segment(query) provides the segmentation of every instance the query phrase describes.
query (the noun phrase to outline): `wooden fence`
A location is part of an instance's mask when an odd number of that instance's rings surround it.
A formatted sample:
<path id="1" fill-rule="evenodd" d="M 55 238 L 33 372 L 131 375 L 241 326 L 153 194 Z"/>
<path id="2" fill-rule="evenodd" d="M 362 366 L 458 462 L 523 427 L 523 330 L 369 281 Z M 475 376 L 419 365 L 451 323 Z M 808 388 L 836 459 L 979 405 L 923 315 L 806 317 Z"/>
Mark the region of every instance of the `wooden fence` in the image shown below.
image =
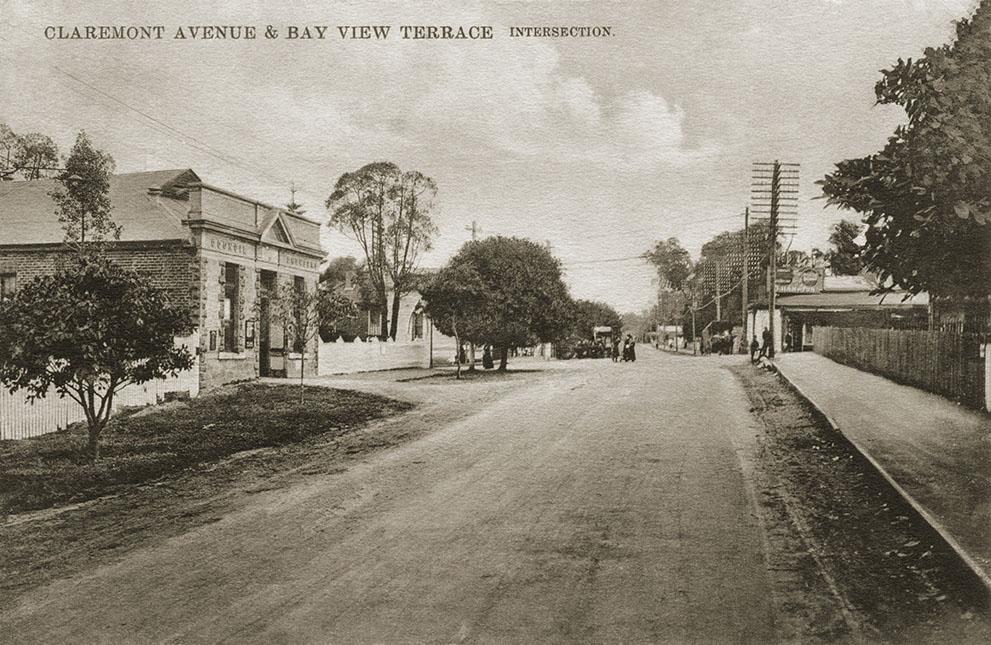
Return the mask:
<path id="1" fill-rule="evenodd" d="M 24 439 L 63 429 L 70 424 L 86 420 L 81 406 L 69 397 L 61 398 L 51 390 L 47 396 L 32 403 L 28 402 L 26 395 L 22 390 L 12 394 L 0 387 L 0 440 Z M 170 378 L 153 380 L 140 385 L 128 385 L 117 394 L 114 405 L 115 411 L 123 407 L 151 405 L 164 400 L 169 393 L 183 392 L 195 397 L 199 394 L 198 357 L 193 368 Z"/>
<path id="2" fill-rule="evenodd" d="M 989 341 L 986 336 L 945 331 L 892 330 L 864 328 L 819 327 L 815 329 L 814 351 L 837 362 L 881 375 L 902 383 L 930 391 L 979 409 L 985 406 L 985 358 L 981 356 L 981 345 Z"/>

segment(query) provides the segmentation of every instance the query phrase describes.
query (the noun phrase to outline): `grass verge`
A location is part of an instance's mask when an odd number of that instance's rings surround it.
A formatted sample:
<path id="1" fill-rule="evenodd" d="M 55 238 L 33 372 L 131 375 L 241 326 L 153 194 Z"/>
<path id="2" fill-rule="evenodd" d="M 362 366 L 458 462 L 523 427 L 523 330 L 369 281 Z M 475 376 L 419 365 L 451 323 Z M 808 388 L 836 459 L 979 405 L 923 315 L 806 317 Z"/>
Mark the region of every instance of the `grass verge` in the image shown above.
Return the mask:
<path id="1" fill-rule="evenodd" d="M 26 440 L 0 444 L 0 515 L 50 507 L 57 504 L 83 501 L 109 494 L 119 487 L 157 479 L 197 464 L 214 461 L 240 451 L 295 443 L 313 435 L 342 434 L 353 426 L 409 409 L 413 405 L 366 393 L 307 386 L 304 405 L 300 405 L 297 385 L 265 385 L 252 383 L 231 386 L 171 408 L 119 415 L 108 425 L 101 442 L 101 460 L 96 464 L 89 463 L 85 454 L 86 432 L 81 423 L 65 431 Z"/>

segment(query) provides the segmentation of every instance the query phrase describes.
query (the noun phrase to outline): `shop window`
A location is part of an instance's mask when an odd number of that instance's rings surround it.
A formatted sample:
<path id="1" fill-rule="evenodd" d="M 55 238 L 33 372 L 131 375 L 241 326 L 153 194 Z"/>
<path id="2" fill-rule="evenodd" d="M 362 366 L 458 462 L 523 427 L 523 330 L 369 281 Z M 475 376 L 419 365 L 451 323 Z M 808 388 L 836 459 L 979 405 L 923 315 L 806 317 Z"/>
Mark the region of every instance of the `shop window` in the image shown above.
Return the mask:
<path id="1" fill-rule="evenodd" d="M 226 263 L 224 267 L 225 274 L 223 314 L 224 336 L 224 343 L 223 352 L 238 352 L 239 310 L 240 295 L 239 290 L 240 283 L 239 268 L 238 264 Z"/>
<path id="2" fill-rule="evenodd" d="M 6 274 L 0 274 L 0 302 L 11 298 L 16 288 L 16 273 L 8 273 Z"/>

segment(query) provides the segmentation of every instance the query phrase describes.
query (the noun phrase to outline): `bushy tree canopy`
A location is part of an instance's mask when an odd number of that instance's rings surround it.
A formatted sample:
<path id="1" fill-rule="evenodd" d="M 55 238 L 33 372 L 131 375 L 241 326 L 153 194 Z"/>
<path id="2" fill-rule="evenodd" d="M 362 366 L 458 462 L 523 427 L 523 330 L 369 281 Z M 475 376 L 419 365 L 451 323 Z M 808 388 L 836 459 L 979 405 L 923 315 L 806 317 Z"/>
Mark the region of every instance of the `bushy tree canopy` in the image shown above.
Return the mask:
<path id="1" fill-rule="evenodd" d="M 426 310 L 439 330 L 448 335 L 455 335 L 462 341 L 493 345 L 504 350 L 510 347 L 557 340 L 568 333 L 572 302 L 561 276 L 560 264 L 546 248 L 532 241 L 518 238 L 498 236 L 467 243 L 423 288 L 422 292 L 427 304 Z M 504 360 L 499 367 L 506 368 Z"/>
<path id="2" fill-rule="evenodd" d="M 672 237 L 666 240 L 659 241 L 649 250 L 645 254 L 646 259 L 655 266 L 662 288 L 667 288 L 676 291 L 682 290 L 688 277 L 692 272 L 692 263 L 690 255 L 681 245 L 677 238 Z"/>
<path id="3" fill-rule="evenodd" d="M 66 260 L 54 274 L 36 277 L 20 287 L 13 297 L 0 304 L 0 381 L 12 391 L 25 390 L 30 398 L 44 397 L 52 388 L 60 396 L 69 396 L 83 407 L 89 427 L 90 449 L 94 459 L 98 457 L 98 439 L 112 411 L 114 396 L 124 386 L 173 375 L 192 366 L 192 356 L 185 347 L 176 347 L 174 338 L 192 333 L 192 325 L 188 309 L 171 305 L 164 291 L 148 285 L 142 277 L 98 255 L 85 254 Z"/>
<path id="4" fill-rule="evenodd" d="M 597 326 L 608 326 L 612 328 L 614 338 L 619 336 L 623 328 L 623 318 L 612 307 L 603 302 L 579 299 L 574 302 L 572 318 L 572 333 L 576 338 L 591 339 L 593 328 Z"/>
<path id="5" fill-rule="evenodd" d="M 863 262 L 860 257 L 861 251 L 860 245 L 855 241 L 862 231 L 862 226 L 850 220 L 842 220 L 835 224 L 829 237 L 829 241 L 833 248 L 827 252 L 827 260 L 832 271 L 836 275 L 857 275 L 863 270 Z"/>
<path id="6" fill-rule="evenodd" d="M 866 267 L 878 272 L 884 282 L 914 292 L 926 290 L 940 296 L 991 294 L 991 90 L 991 0 L 983 0 L 970 19 L 958 22 L 956 42 L 937 48 L 926 48 L 923 58 L 902 60 L 883 73 L 875 88 L 877 103 L 899 105 L 906 111 L 907 123 L 898 126 L 882 150 L 867 157 L 842 161 L 820 183 L 829 203 L 860 212 L 868 226 L 862 254 Z"/>

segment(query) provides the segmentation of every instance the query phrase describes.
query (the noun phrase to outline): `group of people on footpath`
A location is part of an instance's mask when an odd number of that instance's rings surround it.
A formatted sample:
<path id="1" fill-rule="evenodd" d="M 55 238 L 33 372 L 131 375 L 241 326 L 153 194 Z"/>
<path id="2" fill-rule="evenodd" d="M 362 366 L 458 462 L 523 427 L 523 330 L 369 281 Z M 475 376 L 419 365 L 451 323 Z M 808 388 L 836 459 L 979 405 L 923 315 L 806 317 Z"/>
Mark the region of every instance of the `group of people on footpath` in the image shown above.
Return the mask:
<path id="1" fill-rule="evenodd" d="M 763 345 L 758 340 L 755 333 L 750 344 L 750 359 L 752 364 L 755 364 L 763 358 L 770 357 L 770 350 L 773 339 L 772 335 L 769 329 L 765 327 L 762 332 L 762 337 Z"/>
<path id="2" fill-rule="evenodd" d="M 612 358 L 613 362 L 636 362 L 636 349 L 635 351 L 636 342 L 630 333 L 628 333 L 621 346 L 620 340 L 618 338 L 613 341 L 612 350 Z"/>

